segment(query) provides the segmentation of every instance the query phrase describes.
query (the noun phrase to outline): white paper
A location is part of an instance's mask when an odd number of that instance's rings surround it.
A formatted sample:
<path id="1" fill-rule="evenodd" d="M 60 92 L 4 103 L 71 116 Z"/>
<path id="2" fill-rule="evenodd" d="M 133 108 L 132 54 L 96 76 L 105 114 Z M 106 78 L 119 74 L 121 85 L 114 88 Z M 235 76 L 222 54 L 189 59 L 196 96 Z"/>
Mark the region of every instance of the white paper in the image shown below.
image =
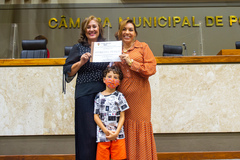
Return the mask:
<path id="1" fill-rule="evenodd" d="M 119 56 L 122 54 L 122 41 L 109 41 L 105 42 L 94 42 L 92 49 L 92 57 L 91 62 L 120 62 L 121 60 Z"/>

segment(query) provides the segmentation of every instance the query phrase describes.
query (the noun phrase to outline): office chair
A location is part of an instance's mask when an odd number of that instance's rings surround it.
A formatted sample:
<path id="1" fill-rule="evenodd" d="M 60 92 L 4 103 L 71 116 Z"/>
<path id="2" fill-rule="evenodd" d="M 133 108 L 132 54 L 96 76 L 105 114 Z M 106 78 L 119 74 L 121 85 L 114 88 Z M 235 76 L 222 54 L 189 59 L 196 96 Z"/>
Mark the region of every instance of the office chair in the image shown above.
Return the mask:
<path id="1" fill-rule="evenodd" d="M 64 54 L 65 52 L 64 58 L 67 58 L 72 48 L 72 46 L 65 46 L 64 49 Z"/>
<path id="2" fill-rule="evenodd" d="M 23 50 L 21 52 L 21 58 L 47 58 L 47 54 L 46 41 L 45 39 L 41 40 L 22 40 L 22 48 Z"/>
<path id="3" fill-rule="evenodd" d="M 182 49 L 183 51 L 182 46 L 167 45 L 163 45 L 163 56 L 182 56 Z"/>
<path id="4" fill-rule="evenodd" d="M 236 49 L 240 49 L 240 41 L 236 41 L 235 43 Z"/>

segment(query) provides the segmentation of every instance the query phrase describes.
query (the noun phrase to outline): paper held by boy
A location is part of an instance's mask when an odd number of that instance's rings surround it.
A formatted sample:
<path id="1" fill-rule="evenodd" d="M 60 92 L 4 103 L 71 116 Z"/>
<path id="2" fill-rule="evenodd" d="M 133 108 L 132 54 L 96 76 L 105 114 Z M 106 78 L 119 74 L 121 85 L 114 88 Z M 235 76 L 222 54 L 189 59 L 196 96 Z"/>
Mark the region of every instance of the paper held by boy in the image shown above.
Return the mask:
<path id="1" fill-rule="evenodd" d="M 120 62 L 121 60 L 119 56 L 122 54 L 122 41 L 109 41 L 105 42 L 92 42 L 91 49 L 91 55 L 90 62 Z"/>

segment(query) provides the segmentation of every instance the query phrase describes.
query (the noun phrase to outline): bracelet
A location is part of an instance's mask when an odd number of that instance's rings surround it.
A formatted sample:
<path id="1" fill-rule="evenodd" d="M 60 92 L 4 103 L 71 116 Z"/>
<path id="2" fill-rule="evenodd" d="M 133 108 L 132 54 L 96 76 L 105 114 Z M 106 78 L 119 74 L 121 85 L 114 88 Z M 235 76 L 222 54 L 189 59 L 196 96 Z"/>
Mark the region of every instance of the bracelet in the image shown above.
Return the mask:
<path id="1" fill-rule="evenodd" d="M 131 66 L 133 62 L 133 59 L 130 59 L 130 63 L 129 61 L 128 65 Z"/>

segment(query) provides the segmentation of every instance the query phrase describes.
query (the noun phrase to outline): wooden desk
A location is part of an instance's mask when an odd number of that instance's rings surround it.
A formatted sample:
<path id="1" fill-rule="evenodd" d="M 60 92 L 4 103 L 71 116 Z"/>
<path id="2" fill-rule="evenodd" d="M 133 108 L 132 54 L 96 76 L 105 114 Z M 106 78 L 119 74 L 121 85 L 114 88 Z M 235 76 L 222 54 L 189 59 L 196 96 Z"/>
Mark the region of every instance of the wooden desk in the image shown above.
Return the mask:
<path id="1" fill-rule="evenodd" d="M 65 61 L 66 58 L 43 58 L 39 59 L 35 58 L 37 59 L 0 59 L 0 66 L 60 66 L 64 65 Z"/>
<path id="2" fill-rule="evenodd" d="M 192 56 L 172 57 L 156 57 L 156 60 L 158 65 L 165 64 L 199 64 L 222 63 L 240 63 L 240 55 L 218 55 L 216 56 Z M 0 66 L 60 66 L 64 64 L 65 62 L 65 58 L 46 58 L 44 59 L 0 59 Z M 221 51 L 224 53 L 225 53 L 225 51 Z"/>
<path id="3" fill-rule="evenodd" d="M 223 49 L 216 55 L 240 55 L 240 49 Z"/>

